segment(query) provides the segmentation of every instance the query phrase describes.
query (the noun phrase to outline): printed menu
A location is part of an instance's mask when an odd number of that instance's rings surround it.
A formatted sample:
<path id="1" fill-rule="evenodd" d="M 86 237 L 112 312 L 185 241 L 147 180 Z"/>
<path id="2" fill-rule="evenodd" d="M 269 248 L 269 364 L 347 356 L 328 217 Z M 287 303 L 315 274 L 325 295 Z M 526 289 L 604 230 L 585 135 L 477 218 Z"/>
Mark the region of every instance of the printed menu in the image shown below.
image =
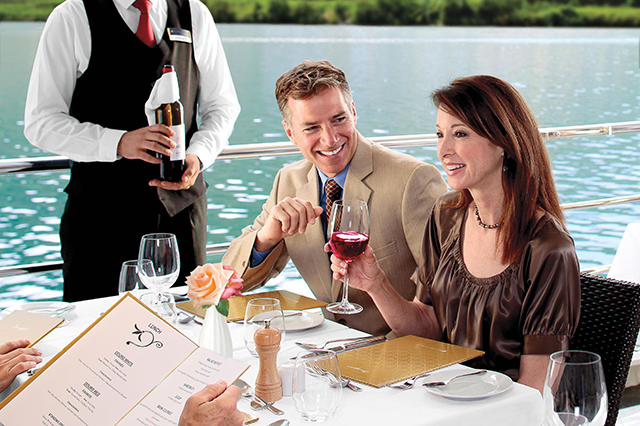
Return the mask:
<path id="1" fill-rule="evenodd" d="M 200 347 L 150 310 L 129 293 L 72 342 L 34 376 L 0 404 L 0 425 L 9 426 L 29 425 L 60 426 L 87 425 L 93 426 L 110 425 L 145 425 L 162 426 L 177 425 L 183 406 L 189 396 L 210 384 L 222 380 L 232 383 L 248 368 L 248 364 L 227 358 Z"/>

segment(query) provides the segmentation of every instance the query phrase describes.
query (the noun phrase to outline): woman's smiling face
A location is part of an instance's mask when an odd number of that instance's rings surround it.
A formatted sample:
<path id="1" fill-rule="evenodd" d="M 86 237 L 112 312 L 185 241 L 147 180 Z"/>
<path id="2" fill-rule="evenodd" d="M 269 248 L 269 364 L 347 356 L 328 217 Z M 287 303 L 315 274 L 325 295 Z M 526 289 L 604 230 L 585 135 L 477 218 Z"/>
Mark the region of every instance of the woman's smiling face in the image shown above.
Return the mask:
<path id="1" fill-rule="evenodd" d="M 437 152 L 446 173 L 449 186 L 453 189 L 458 190 L 466 189 L 473 190 L 496 189 L 502 187 L 502 170 L 504 150 L 487 139 L 479 135 L 459 119 L 440 108 L 438 111 L 436 128 L 438 137 L 438 143 Z"/>

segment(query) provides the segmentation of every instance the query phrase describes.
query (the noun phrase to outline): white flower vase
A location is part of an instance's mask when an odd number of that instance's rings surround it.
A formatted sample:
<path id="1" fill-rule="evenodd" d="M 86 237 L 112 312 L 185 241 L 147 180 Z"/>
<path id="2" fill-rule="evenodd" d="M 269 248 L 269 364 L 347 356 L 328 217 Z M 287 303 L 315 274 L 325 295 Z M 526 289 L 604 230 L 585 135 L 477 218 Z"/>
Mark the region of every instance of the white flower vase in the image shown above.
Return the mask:
<path id="1" fill-rule="evenodd" d="M 232 358 L 233 354 L 233 346 L 231 336 L 225 316 L 220 313 L 214 305 L 207 309 L 201 331 L 198 344 L 202 347 L 206 348 L 228 358 Z"/>

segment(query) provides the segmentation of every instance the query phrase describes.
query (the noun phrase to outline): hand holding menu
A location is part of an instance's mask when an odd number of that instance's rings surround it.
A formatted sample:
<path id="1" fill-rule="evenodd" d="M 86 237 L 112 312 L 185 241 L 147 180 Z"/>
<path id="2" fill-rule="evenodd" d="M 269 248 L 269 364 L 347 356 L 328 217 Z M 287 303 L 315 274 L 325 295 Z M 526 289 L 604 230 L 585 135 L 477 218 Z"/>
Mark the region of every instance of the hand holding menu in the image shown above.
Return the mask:
<path id="1" fill-rule="evenodd" d="M 131 295 L 127 295 L 63 350 L 55 358 L 0 405 L 0 424 L 7 426 L 35 425 L 56 426 L 88 425 L 92 426 L 111 425 L 177 425 L 183 406 L 189 396 L 210 384 L 223 380 L 232 383 L 248 368 L 248 364 L 225 358 L 211 351 L 201 348 L 151 311 Z"/>

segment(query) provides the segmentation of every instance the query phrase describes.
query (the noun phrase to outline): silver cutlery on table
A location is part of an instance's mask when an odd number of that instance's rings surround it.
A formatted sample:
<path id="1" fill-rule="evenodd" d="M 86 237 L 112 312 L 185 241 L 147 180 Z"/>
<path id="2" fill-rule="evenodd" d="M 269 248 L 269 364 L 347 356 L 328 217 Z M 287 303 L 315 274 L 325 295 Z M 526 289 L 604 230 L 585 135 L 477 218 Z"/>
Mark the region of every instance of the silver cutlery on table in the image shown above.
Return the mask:
<path id="1" fill-rule="evenodd" d="M 290 424 L 289 420 L 287 419 L 281 419 L 267 425 L 268 426 L 289 426 Z"/>
<path id="2" fill-rule="evenodd" d="M 388 387 L 399 389 L 407 390 L 413 388 L 417 380 L 424 377 L 428 376 L 432 373 L 424 373 L 426 374 L 419 375 L 408 379 L 404 382 L 396 384 L 388 385 Z"/>
<path id="3" fill-rule="evenodd" d="M 196 324 L 203 325 L 202 321 L 196 318 L 196 315 L 194 314 L 189 315 L 183 311 L 178 311 L 178 314 L 182 314 L 185 315 L 185 318 L 179 319 L 178 322 L 182 324 L 184 324 L 188 323 L 192 321 L 196 323 Z"/>
<path id="4" fill-rule="evenodd" d="M 284 413 L 285 412 L 277 408 L 272 404 L 274 403 L 268 403 L 263 400 L 260 398 L 254 395 L 254 396 L 257 400 L 251 402 L 251 406 L 254 411 L 259 411 L 265 409 L 267 409 L 276 415 L 283 415 Z"/>
<path id="5" fill-rule="evenodd" d="M 283 415 L 285 412 L 275 407 L 274 407 L 272 403 L 267 403 L 259 397 L 255 395 L 251 386 L 242 379 L 238 379 L 232 384 L 240 388 L 242 393 L 241 395 L 243 398 L 251 400 L 251 408 L 256 411 L 267 409 L 274 414 L 279 415 Z"/>
<path id="6" fill-rule="evenodd" d="M 346 343 L 333 347 L 327 349 L 336 352 L 343 352 L 349 350 L 360 348 L 376 344 L 387 340 L 386 336 L 383 335 L 379 336 L 374 336 L 363 339 L 358 340 L 350 343 Z"/>
<path id="7" fill-rule="evenodd" d="M 314 363 L 306 363 L 307 367 L 311 369 L 314 374 L 321 376 L 329 377 L 330 381 L 330 386 L 335 387 L 339 386 L 343 388 L 347 387 L 349 389 L 355 392 L 361 392 L 362 388 L 354 384 L 348 379 L 341 378 L 339 384 L 334 374 Z"/>
<path id="8" fill-rule="evenodd" d="M 370 339 L 370 336 L 364 336 L 366 337 L 347 338 L 331 340 L 328 341 L 323 344 L 303 343 L 299 342 L 295 342 L 296 345 L 302 348 L 307 350 L 324 349 L 328 345 L 332 343 L 343 342 L 352 342 Z"/>
<path id="9" fill-rule="evenodd" d="M 450 378 L 446 380 L 423 383 L 423 386 L 432 387 L 441 386 L 445 386 L 452 382 L 452 381 L 462 377 L 485 374 L 488 370 L 479 370 L 473 372 L 462 374 L 457 375 Z"/>

